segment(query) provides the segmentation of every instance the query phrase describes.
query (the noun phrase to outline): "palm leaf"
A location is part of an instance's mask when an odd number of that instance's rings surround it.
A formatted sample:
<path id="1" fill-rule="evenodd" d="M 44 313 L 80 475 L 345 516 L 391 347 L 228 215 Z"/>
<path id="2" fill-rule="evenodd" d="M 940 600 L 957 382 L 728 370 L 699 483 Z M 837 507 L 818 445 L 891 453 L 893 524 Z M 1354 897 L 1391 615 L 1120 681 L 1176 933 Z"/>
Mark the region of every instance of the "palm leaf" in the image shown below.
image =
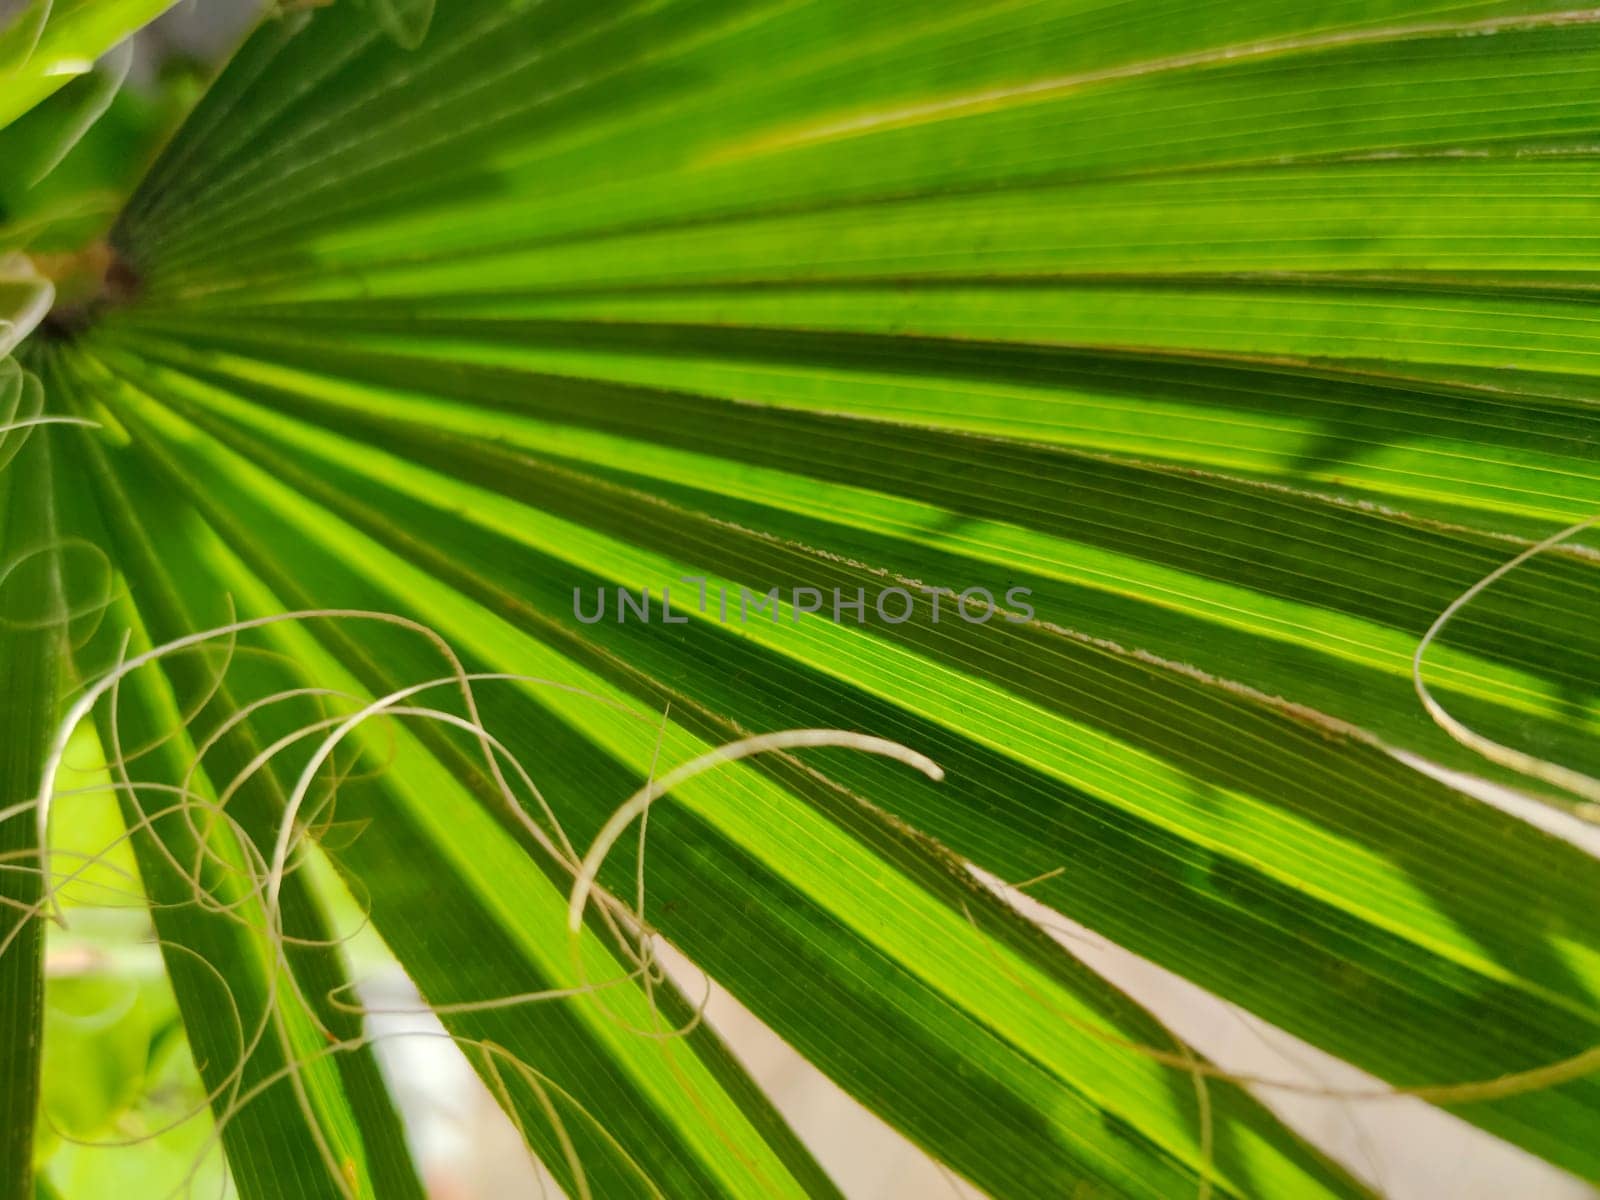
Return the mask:
<path id="1" fill-rule="evenodd" d="M 269 22 L 242 48 L 131 197 L 112 237 L 124 296 L 42 357 L 56 408 L 104 427 L 50 435 L 71 461 L 74 528 L 106 549 L 129 598 L 78 669 L 105 670 L 123 627 L 151 643 L 286 609 L 389 612 L 445 638 L 468 671 L 546 678 L 483 688 L 482 721 L 533 774 L 579 848 L 653 772 L 754 732 L 838 726 L 894 739 L 937 760 L 943 781 L 840 749 L 771 755 L 695 779 L 651 811 L 648 922 L 846 1089 L 991 1195 L 1354 1195 L 1362 1189 L 974 878 L 974 866 L 1225 999 L 1580 1176 L 1598 1181 L 1600 998 L 1599 865 L 1580 849 L 1442 781 L 1428 763 L 1519 782 L 1441 732 L 1414 695 L 1412 653 L 1442 611 L 1504 560 L 1596 508 L 1590 211 L 1600 24 L 1542 3 L 1147 4 L 511 3 L 461 0 L 447 7 L 339 4 L 300 23 Z M 566 875 L 508 813 L 472 739 L 431 721 L 352 744 L 390 767 L 341 788 L 338 817 L 362 832 L 331 855 L 392 949 L 570 1194 L 830 1195 L 833 1187 L 709 1029 L 661 1042 L 623 1027 L 688 1020 L 694 1003 L 665 984 L 484 1011 L 473 1000 L 574 988 L 630 969 L 596 918 L 566 957 Z M 1425 679 L 1445 708 L 1494 739 L 1597 775 L 1593 548 L 1538 555 L 1465 608 L 1425 658 Z M 404 1153 L 369 1058 L 318 1061 L 316 1105 L 275 1086 L 224 1135 L 241 1190 L 269 1195 L 273 1137 L 345 1147 L 364 1189 Z M 310 619 L 260 631 L 311 683 L 379 697 L 441 674 L 437 647 L 395 624 Z M 269 771 L 241 802 L 241 833 L 267 859 L 290 781 Z M 205 681 L 176 659 L 143 682 L 145 722 L 172 722 Z M 257 716 L 214 765 L 221 781 L 287 730 Z M 656 621 L 578 618 L 618 588 L 653 594 Z M 345 979 L 332 954 L 291 963 L 314 1007 Z M 190 738 L 241 715 L 249 688 L 217 693 Z M 810 594 L 866 598 L 864 614 L 801 612 Z M 599 877 L 618 896 L 634 881 L 629 841 Z M 339 1189 L 288 1143 L 307 1195 Z M 916 604 L 910 621 L 872 606 L 887 587 Z M 310 888 L 284 905 L 321 930 Z M 1540 784 L 1557 823 L 1582 806 Z M 208 1036 L 191 983 L 189 1038 Z"/>
<path id="2" fill-rule="evenodd" d="M 221 737 L 205 761 L 206 776 L 234 779 L 259 750 L 247 729 L 229 726 L 238 704 L 203 662 L 178 658 L 167 664 L 167 687 L 147 673 L 131 676 L 127 706 L 97 713 L 101 745 L 157 746 L 129 769 L 130 782 L 151 786 L 120 797 L 141 876 L 202 1078 L 217 1098 L 233 1178 L 242 1196 L 277 1195 L 290 1186 L 296 1194 L 336 1197 L 343 1191 L 322 1164 L 330 1156 L 360 1195 L 421 1196 L 397 1117 L 371 1052 L 362 1050 L 317 1062 L 322 1037 L 352 1039 L 360 1023 L 328 1005 L 327 997 L 347 985 L 346 969 L 336 948 L 319 902 L 297 874 L 287 880 L 282 902 L 284 932 L 297 941 L 287 960 L 301 994 L 295 995 L 278 975 L 264 916 L 226 875 L 214 885 L 228 913 L 196 910 L 181 864 L 194 862 L 203 841 L 183 814 L 173 812 L 168 788 L 183 785 L 195 743 Z M 184 598 L 160 567 L 160 547 L 137 521 L 99 446 L 85 437 L 67 495 L 76 498 L 74 533 L 89 544 L 110 547 L 140 604 L 102 627 L 78 655 L 82 661 L 115 658 L 120 630 L 131 628 L 146 638 L 167 636 L 190 623 Z M 240 836 L 269 845 L 282 804 L 273 774 L 250 775 L 227 807 Z M 273 1013 L 281 1023 L 283 1045 L 270 1036 L 242 1056 L 255 1031 L 271 1024 Z M 290 1085 L 277 1081 L 296 1055 L 313 1059 Z M 213 853 L 236 861 L 241 852 L 223 832 Z M 162 742 L 180 722 L 180 713 L 189 713 L 188 737 Z M 52 374 L 55 393 L 70 396 L 71 382 Z M 263 1094 L 235 1108 L 234 1096 Z"/>
<path id="3" fill-rule="evenodd" d="M 1044 977 L 995 978 L 993 950 L 966 919 L 974 909 L 1004 928 L 1009 916 L 988 894 L 951 876 L 959 865 L 914 840 L 803 776 L 788 782 L 801 796 L 749 779 L 705 788 L 704 813 L 665 811 L 653 820 L 649 886 L 662 905 L 661 928 L 771 1023 L 858 1093 L 929 1142 L 947 1140 L 956 1113 L 968 1134 L 943 1148 L 953 1165 L 999 1195 L 1076 1186 L 1087 1178 L 1113 1180 L 1121 1193 L 1158 1195 L 1195 1186 L 1201 1133 L 1189 1080 L 1106 1042 L 1108 1038 L 1170 1047 L 1170 1037 L 1049 945 L 1027 936 L 1018 948 Z M 322 606 L 399 612 L 443 633 L 482 668 L 497 663 L 616 696 L 616 661 L 589 649 L 573 660 L 509 626 L 487 629 L 456 594 L 293 491 L 216 447 L 199 461 L 171 460 L 166 484 L 187 490 L 226 539 L 278 591 L 278 607 Z M 527 699 L 484 697 L 485 714 L 521 760 L 539 764 L 541 783 L 582 845 L 655 755 L 648 742 L 624 737 L 628 721 L 597 722 L 586 698 L 563 704 L 556 720 Z M 425 791 L 429 836 L 389 846 L 396 819 L 389 810 L 353 810 L 350 819 L 373 822 L 356 846 L 373 866 L 358 874 L 372 894 L 374 919 L 432 1000 L 447 1005 L 465 999 L 455 964 L 450 992 L 428 990 L 439 945 L 458 940 L 441 929 L 419 961 L 408 957 L 403 931 L 440 924 L 438 895 L 452 869 L 447 862 L 425 872 L 432 920 L 386 924 L 375 870 L 398 862 L 412 879 L 431 839 L 476 864 L 487 860 L 491 830 L 441 806 L 444 779 Z M 1279 1144 L 1227 1165 L 1233 1187 L 1248 1194 L 1256 1172 L 1312 1193 L 1349 1187 L 1274 1131 L 1261 1112 L 1234 1089 L 1218 1089 L 1214 1119 Z M 429 675 L 431 651 L 410 637 L 368 651 L 334 643 L 376 695 Z M 739 731 L 737 724 L 682 697 L 632 673 L 626 683 L 650 686 L 688 728 L 661 748 L 669 762 Z M 574 1036 L 502 1043 L 581 1097 L 595 1081 L 563 1074 Z M 117 391 L 115 419 L 141 431 L 140 444 L 173 450 L 145 420 L 173 421 L 132 389 Z M 1106 1120 L 1130 1129 L 1132 1143 L 1084 1141 L 1083 1130 Z M 869 844 L 855 847 L 810 806 L 823 805 Z M 493 788 L 458 750 L 449 761 L 485 795 Z M 526 939 L 541 925 L 523 910 L 512 925 Z M 225 512 L 206 500 L 224 485 L 234 501 Z M 1062 1013 L 1089 1026 L 1074 1036 L 1060 1029 Z M 476 995 L 504 995 L 509 983 L 483 983 Z M 499 891 L 509 891 L 508 865 L 495 864 Z M 930 944 L 949 947 L 940 962 L 924 962 Z M 552 915 L 565 913 L 564 889 L 552 894 Z M 897 879 L 897 859 L 919 885 Z M 602 1091 L 591 1106 L 617 1107 Z M 674 1195 L 670 1177 L 650 1181 Z M 1150 1141 L 1166 1151 L 1152 1163 Z M 239 591 L 218 580 L 209 591 Z M 560 924 L 545 917 L 545 939 Z"/>
<path id="4" fill-rule="evenodd" d="M 89 73 L 97 59 L 173 5 L 176 0 L 27 0 L 10 13 L 0 30 L 0 127 L 4 127 L 74 79 Z"/>

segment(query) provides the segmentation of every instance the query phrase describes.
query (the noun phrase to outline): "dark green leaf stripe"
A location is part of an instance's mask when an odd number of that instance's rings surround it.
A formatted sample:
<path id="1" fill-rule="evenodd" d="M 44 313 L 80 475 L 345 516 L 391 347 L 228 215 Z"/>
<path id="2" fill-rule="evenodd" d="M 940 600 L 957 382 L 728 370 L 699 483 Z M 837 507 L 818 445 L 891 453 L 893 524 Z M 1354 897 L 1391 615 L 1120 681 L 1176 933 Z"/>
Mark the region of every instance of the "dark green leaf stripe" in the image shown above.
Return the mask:
<path id="1" fill-rule="evenodd" d="M 0 751 L 0 810 L 24 803 L 37 795 L 37 782 L 52 731 L 67 629 L 67 609 L 53 481 L 59 449 L 54 429 L 38 428 L 0 436 L 26 440 L 7 468 L 0 472 L 0 524 L 6 576 L 0 584 L 0 661 L 6 665 L 0 688 L 0 728 L 6 732 Z M 39 1090 L 43 992 L 41 924 L 28 916 L 43 892 L 35 825 L 28 812 L 0 822 L 0 1042 L 0 1195 L 7 1200 L 31 1200 L 33 1193 L 33 1146 Z"/>

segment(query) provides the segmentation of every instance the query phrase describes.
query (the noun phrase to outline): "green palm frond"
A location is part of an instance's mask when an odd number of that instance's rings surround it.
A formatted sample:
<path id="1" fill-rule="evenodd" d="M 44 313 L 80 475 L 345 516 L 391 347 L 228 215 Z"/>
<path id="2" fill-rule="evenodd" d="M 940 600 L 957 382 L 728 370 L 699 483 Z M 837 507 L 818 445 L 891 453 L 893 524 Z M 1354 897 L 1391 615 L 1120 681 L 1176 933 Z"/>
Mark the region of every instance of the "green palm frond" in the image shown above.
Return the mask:
<path id="1" fill-rule="evenodd" d="M 102 293 L 22 347 L 52 414 L 93 425 L 35 429 L 4 476 L 6 548 L 54 581 L 0 589 L 72 615 L 6 632 L 1 807 L 31 799 L 67 694 L 132 656 L 205 630 L 297 611 L 132 672 L 90 721 L 101 747 L 141 746 L 118 800 L 235 1188 L 244 1198 L 422 1194 L 349 985 L 325 890 L 298 868 L 265 886 L 307 741 L 256 769 L 306 714 L 251 702 L 286 688 L 322 688 L 430 709 L 350 730 L 336 802 L 312 794 L 301 823 L 569 1196 L 834 1196 L 836 1188 L 683 992 L 619 930 L 643 871 L 643 921 L 856 1098 L 990 1196 L 1310 1197 L 1368 1192 L 1228 1077 L 1012 908 L 995 879 L 1249 1012 L 1586 1180 L 1600 1180 L 1600 862 L 1482 795 L 1511 783 L 1547 825 L 1572 826 L 1594 806 L 1449 737 L 1417 698 L 1412 654 L 1451 602 L 1521 550 L 1600 509 L 1594 275 L 1600 21 L 1543 3 L 1347 0 L 1326 4 L 763 2 L 374 3 L 263 22 L 154 163 L 111 231 Z M 1430 694 L 1479 735 L 1589 778 L 1600 774 L 1595 542 L 1583 532 L 1520 565 L 1460 610 L 1421 661 Z M 840 746 L 761 754 L 675 786 L 600 869 L 608 900 L 568 939 L 573 865 L 630 793 L 714 747 L 789 728 L 859 731 L 927 755 L 943 778 Z M 37 1028 L 37 929 L 6 952 L 5 1029 Z M 18 266 L 0 301 L 40 318 L 49 286 Z M 187 781 L 205 812 L 243 774 L 219 824 L 162 800 Z M 17 1054 L 0 1089 L 30 1108 L 36 1059 Z M 164 6 L 96 6 L 107 38 Z M 8 1147 L 6 1197 L 29 1195 L 27 1143 Z M 27 816 L 2 823 L 5 850 L 41 855 Z M 71 545 L 104 555 L 74 597 Z M 43 75 L 4 93 L 0 114 L 42 96 Z M 217 905 L 195 904 L 194 862 L 209 862 Z M 238 1029 L 270 1031 L 241 1062 Z M 47 910 L 37 874 L 14 896 Z"/>

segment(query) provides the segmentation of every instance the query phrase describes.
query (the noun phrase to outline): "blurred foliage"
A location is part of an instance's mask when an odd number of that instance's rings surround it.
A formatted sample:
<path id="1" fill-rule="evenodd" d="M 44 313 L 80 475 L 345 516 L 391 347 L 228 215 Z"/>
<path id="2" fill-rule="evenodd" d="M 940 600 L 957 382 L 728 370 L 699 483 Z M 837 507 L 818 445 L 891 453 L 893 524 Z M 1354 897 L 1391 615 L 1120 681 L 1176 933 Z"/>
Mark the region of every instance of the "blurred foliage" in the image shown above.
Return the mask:
<path id="1" fill-rule="evenodd" d="M 53 936 L 47 957 L 40 1123 L 36 1132 L 36 1165 L 45 1188 L 39 1194 L 69 1200 L 96 1200 L 122 1193 L 135 1196 L 164 1196 L 183 1186 L 212 1133 L 212 1119 L 140 892 L 137 870 L 95 734 L 86 728 L 75 737 L 67 758 L 77 793 L 65 799 L 64 818 L 57 826 L 53 850 L 77 877 L 62 895 L 73 926 Z M 213 1151 L 195 1175 L 194 1195 L 224 1197 L 219 1155 Z M 228 1003 L 218 983 L 216 1002 Z"/>
<path id="2" fill-rule="evenodd" d="M 56 150 L 61 128 L 77 113 L 98 82 L 91 74 L 74 80 L 11 125 L 0 130 L 0 161 L 8 165 L 0 174 L 0 249 L 24 249 L 39 253 L 68 253 L 105 234 L 123 197 L 132 189 L 151 159 L 203 90 L 206 67 L 191 60 L 173 59 L 164 64 L 153 84 L 123 87 L 104 114 L 86 132 L 61 163 L 39 180 L 38 176 Z"/>

